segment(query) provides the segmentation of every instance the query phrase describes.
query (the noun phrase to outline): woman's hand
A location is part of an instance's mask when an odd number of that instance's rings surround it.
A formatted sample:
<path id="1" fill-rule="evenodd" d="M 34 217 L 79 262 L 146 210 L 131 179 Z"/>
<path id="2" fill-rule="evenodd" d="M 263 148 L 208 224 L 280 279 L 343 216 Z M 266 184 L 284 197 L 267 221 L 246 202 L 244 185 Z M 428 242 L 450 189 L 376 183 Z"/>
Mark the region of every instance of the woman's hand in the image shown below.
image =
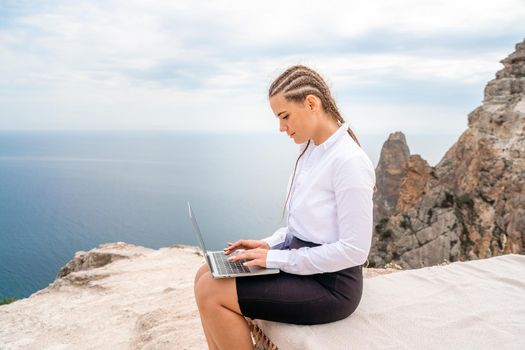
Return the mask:
<path id="1" fill-rule="evenodd" d="M 224 249 L 224 253 L 227 255 L 231 254 L 233 252 L 238 249 L 243 249 L 247 250 L 259 248 L 268 249 L 270 249 L 270 247 L 265 241 L 259 240 L 240 240 L 233 243 L 228 243 L 228 247 Z"/>
<path id="2" fill-rule="evenodd" d="M 266 267 L 266 262 L 268 251 L 270 249 L 264 248 L 253 248 L 255 249 L 244 250 L 237 253 L 228 258 L 228 260 L 233 262 L 238 261 L 244 259 L 247 261 L 242 264 L 245 266 L 257 266 Z"/>

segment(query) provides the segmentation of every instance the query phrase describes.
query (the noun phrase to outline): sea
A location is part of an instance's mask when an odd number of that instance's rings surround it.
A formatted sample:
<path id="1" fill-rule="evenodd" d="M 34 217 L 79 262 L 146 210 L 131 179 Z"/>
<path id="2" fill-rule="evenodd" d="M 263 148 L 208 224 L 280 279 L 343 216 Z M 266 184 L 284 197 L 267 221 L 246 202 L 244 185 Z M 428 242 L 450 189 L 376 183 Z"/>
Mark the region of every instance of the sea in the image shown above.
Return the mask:
<path id="1" fill-rule="evenodd" d="M 265 132 L 224 132 L 129 131 L 0 131 L 0 300 L 12 296 L 22 299 L 49 285 L 63 266 L 79 251 L 87 251 L 104 243 L 121 241 L 156 249 L 177 244 L 197 245 L 188 216 L 187 201 L 191 203 L 209 249 L 222 249 L 225 243 L 244 238 L 255 239 L 267 236 L 283 225 L 282 212 L 286 195 L 286 186 L 298 153 L 298 146 L 284 134 Z M 434 166 L 460 135 L 425 135 L 406 136 L 412 153 L 419 153 Z M 362 146 L 376 166 L 384 142 L 389 135 L 360 135 Z"/>

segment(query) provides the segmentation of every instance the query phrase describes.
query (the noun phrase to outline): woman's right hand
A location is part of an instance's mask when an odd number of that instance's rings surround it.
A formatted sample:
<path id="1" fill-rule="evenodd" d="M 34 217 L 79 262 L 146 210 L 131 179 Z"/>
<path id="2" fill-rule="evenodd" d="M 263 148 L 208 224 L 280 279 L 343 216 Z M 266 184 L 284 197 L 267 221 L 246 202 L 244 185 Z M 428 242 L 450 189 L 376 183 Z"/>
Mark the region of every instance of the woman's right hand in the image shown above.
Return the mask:
<path id="1" fill-rule="evenodd" d="M 239 240 L 233 243 L 228 243 L 228 247 L 224 248 L 224 252 L 227 256 L 233 252 L 238 249 L 244 249 L 246 250 L 260 248 L 266 249 L 270 249 L 270 247 L 267 242 L 260 240 Z"/>

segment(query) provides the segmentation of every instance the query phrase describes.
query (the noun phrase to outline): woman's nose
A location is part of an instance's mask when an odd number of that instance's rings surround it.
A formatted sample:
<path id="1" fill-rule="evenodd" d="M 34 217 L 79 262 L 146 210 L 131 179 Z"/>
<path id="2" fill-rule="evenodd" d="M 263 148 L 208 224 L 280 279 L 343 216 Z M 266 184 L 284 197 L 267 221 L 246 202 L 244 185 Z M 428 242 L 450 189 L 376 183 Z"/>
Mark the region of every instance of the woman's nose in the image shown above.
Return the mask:
<path id="1" fill-rule="evenodd" d="M 283 121 L 284 120 L 280 120 L 280 131 L 283 132 L 287 130 L 287 127 Z"/>

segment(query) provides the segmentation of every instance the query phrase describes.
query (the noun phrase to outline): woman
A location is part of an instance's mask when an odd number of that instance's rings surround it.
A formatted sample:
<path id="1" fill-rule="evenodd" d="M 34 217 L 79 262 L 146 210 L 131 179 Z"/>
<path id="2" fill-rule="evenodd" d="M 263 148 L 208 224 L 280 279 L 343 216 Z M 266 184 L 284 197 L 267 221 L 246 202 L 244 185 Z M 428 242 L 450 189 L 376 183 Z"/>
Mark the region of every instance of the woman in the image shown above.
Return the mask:
<path id="1" fill-rule="evenodd" d="M 287 226 L 279 229 L 270 237 L 260 240 L 241 240 L 229 245 L 224 251 L 227 255 L 240 248 L 246 249 L 228 259 L 234 261 L 247 258 L 246 264 L 281 269 L 279 274 L 244 278 L 214 279 L 205 265 L 198 270 L 195 280 L 195 294 L 204 332 L 210 349 L 252 349 L 253 345 L 245 317 L 299 324 L 318 324 L 336 321 L 348 316 L 358 307 L 362 291 L 362 265 L 366 260 L 370 249 L 372 230 L 373 192 L 375 181 L 374 169 L 368 157 L 361 148 L 355 135 L 344 121 L 325 82 L 319 74 L 306 66 L 293 66 L 281 74 L 269 88 L 269 101 L 274 114 L 279 119 L 280 131 L 285 132 L 301 147 L 291 180 L 285 205 L 288 210 Z"/>

